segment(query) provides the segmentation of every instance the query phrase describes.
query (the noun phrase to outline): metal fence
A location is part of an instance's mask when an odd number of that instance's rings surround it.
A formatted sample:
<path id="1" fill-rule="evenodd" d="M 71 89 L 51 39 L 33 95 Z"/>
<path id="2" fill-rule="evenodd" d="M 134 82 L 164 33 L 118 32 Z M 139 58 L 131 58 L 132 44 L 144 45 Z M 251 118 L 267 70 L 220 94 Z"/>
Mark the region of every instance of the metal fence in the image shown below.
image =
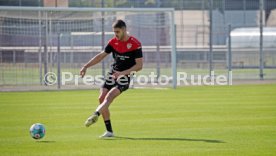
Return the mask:
<path id="1" fill-rule="evenodd" d="M 211 71 L 215 71 L 217 75 L 221 74 L 228 75 L 230 70 L 234 80 L 243 80 L 276 79 L 276 72 L 275 68 L 276 52 L 275 28 L 276 26 L 275 18 L 276 14 L 276 1 L 260 0 L 250 0 L 237 1 L 223 0 L 219 1 L 213 0 L 196 0 L 192 2 L 182 1 L 175 12 L 176 21 L 178 62 L 178 71 L 187 71 L 192 75 L 196 74 L 200 75 L 205 74 L 211 74 Z"/>
<path id="2" fill-rule="evenodd" d="M 124 19 L 127 23 L 128 31 L 142 42 L 145 61 L 143 74 L 147 74 L 156 69 L 156 53 L 160 54 L 158 69 L 162 69 L 167 76 L 172 76 L 172 63 L 171 59 L 173 48 L 172 43 L 174 43 L 174 34 L 173 9 L 99 9 L 87 8 L 83 9 L 65 8 L 58 9 L 52 8 L 24 8 L 24 10 L 12 7 L 1 7 L 1 24 L 0 29 L 1 49 L 0 53 L 1 75 L 0 84 L 3 88 L 6 86 L 23 86 L 30 85 L 29 89 L 38 86 L 41 88 L 49 88 L 58 85 L 58 88 L 80 88 L 99 87 L 99 85 L 94 85 L 93 82 L 88 86 L 80 80 L 78 76 L 80 68 L 89 60 L 103 49 L 108 41 L 113 37 L 112 23 L 116 18 Z M 90 75 L 102 75 L 104 76 L 113 62 L 111 56 L 101 63 L 95 66 L 87 73 Z M 64 75 L 74 77 L 63 86 L 58 83 L 52 86 L 51 82 L 59 82 L 60 74 L 71 72 L 71 75 Z M 46 77 L 49 72 L 58 76 L 50 75 L 49 79 Z"/>
<path id="3" fill-rule="evenodd" d="M 44 75 L 49 72 L 58 73 L 58 63 L 60 63 L 62 71 L 69 71 L 77 75 L 81 66 L 92 57 L 102 50 L 108 40 L 113 36 L 111 26 L 112 22 L 119 17 L 127 21 L 129 32 L 142 41 L 144 52 L 145 67 L 141 74 L 148 74 L 154 71 L 158 76 L 163 75 L 172 76 L 172 61 L 171 57 L 172 49 L 171 35 L 170 14 L 163 12 L 153 13 L 107 12 L 98 12 L 82 11 L 78 12 L 48 11 L 48 12 L 16 9 L 12 11 L 6 11 L 1 6 L 0 27 L 0 83 L 1 89 L 10 88 L 36 88 L 58 88 L 55 86 L 45 86 Z M 80 7 L 84 6 L 99 7 L 146 7 L 151 8 L 174 7 L 175 31 L 177 51 L 176 56 L 177 72 L 185 72 L 189 75 L 211 75 L 212 70 L 217 75 L 222 74 L 227 76 L 231 70 L 233 80 L 266 79 L 276 80 L 276 19 L 276 2 L 271 0 L 244 0 L 240 1 L 226 0 L 196 0 L 166 1 L 158 0 L 149 2 L 132 0 L 127 3 L 120 3 L 120 1 L 114 1 L 103 3 L 75 3 L 69 0 L 69 6 L 73 5 Z M 109 58 L 89 71 L 93 75 L 105 75 L 112 61 L 111 56 Z M 62 87 L 73 88 L 90 88 L 91 86 L 82 85 L 76 86 L 73 81 Z M 56 55 L 59 50 L 61 55 Z"/>

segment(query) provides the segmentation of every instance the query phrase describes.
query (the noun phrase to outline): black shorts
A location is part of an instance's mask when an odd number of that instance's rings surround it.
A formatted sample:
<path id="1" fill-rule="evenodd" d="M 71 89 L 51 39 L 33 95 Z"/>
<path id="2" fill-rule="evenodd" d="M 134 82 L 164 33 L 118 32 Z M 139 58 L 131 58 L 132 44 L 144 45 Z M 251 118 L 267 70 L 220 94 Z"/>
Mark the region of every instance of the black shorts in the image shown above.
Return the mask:
<path id="1" fill-rule="evenodd" d="M 123 76 L 119 78 L 115 79 L 112 76 L 113 73 L 112 72 L 108 72 L 107 77 L 106 75 L 105 81 L 102 87 L 102 88 L 106 88 L 106 89 L 110 90 L 115 87 L 120 90 L 121 94 L 124 90 L 125 92 L 129 87 L 131 78 L 129 77 L 131 76 Z"/>

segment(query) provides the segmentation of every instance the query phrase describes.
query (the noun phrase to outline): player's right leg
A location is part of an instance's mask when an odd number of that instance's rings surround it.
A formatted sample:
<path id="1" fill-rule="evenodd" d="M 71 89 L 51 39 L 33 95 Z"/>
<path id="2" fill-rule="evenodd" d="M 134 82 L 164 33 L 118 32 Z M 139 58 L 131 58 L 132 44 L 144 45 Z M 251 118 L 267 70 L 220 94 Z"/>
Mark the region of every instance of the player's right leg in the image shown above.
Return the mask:
<path id="1" fill-rule="evenodd" d="M 115 86 L 115 82 L 112 77 L 112 73 L 108 73 L 107 78 L 106 77 L 105 82 L 101 88 L 100 93 L 99 99 L 100 105 L 105 100 L 107 93 L 108 95 L 109 90 Z M 89 117 L 88 118 L 85 122 L 85 126 L 88 127 L 93 124 L 96 123 L 100 114 L 97 112 L 96 112 Z M 110 114 L 108 108 L 105 108 L 101 113 L 103 116 L 104 122 L 106 118 L 108 121 L 110 117 Z"/>
<path id="2" fill-rule="evenodd" d="M 118 95 L 120 95 L 120 90 L 115 87 L 111 89 L 107 94 L 104 100 L 97 108 L 94 114 L 92 115 L 86 120 L 85 125 L 87 127 L 88 127 L 96 122 L 97 122 L 99 115 L 103 113 L 103 111 L 108 109 L 109 106 Z"/>
<path id="3" fill-rule="evenodd" d="M 109 90 L 106 88 L 102 88 L 100 89 L 99 104 L 103 103 L 104 100 Z M 109 109 L 104 109 L 102 112 L 103 120 L 105 121 L 110 120 L 110 114 Z"/>
<path id="4" fill-rule="evenodd" d="M 88 127 L 92 124 L 94 124 L 96 121 L 97 123 L 98 117 L 100 115 L 96 114 L 92 114 L 85 122 L 85 126 Z M 104 101 L 105 97 L 107 94 L 109 90 L 106 88 L 102 88 L 100 89 L 99 104 L 100 104 Z M 108 108 L 106 109 L 104 109 L 102 113 L 102 114 L 104 121 L 108 121 L 106 120 L 110 121 L 110 114 Z"/>

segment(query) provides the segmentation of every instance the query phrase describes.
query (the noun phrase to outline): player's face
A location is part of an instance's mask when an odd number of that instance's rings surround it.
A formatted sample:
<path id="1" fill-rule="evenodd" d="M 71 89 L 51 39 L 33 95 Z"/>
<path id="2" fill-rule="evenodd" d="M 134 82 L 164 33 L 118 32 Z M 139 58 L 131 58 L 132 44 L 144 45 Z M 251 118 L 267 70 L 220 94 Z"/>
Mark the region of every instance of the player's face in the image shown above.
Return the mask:
<path id="1" fill-rule="evenodd" d="M 114 33 L 117 39 L 119 40 L 123 40 L 125 35 L 125 28 L 113 28 Z"/>

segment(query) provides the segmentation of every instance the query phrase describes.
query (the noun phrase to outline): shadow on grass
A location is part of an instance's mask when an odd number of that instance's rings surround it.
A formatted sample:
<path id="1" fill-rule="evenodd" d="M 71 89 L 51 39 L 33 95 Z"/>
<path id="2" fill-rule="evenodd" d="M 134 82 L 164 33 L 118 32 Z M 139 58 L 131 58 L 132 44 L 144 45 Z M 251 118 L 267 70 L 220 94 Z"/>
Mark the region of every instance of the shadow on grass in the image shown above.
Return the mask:
<path id="1" fill-rule="evenodd" d="M 105 139 L 108 140 L 137 140 L 152 141 L 184 141 L 199 142 L 214 143 L 226 143 L 223 141 L 219 140 L 203 139 L 198 139 L 182 138 L 135 138 L 129 137 L 117 136 L 112 139 L 111 138 L 109 139 Z"/>
<path id="2" fill-rule="evenodd" d="M 57 141 L 35 141 L 38 143 L 55 143 Z"/>

